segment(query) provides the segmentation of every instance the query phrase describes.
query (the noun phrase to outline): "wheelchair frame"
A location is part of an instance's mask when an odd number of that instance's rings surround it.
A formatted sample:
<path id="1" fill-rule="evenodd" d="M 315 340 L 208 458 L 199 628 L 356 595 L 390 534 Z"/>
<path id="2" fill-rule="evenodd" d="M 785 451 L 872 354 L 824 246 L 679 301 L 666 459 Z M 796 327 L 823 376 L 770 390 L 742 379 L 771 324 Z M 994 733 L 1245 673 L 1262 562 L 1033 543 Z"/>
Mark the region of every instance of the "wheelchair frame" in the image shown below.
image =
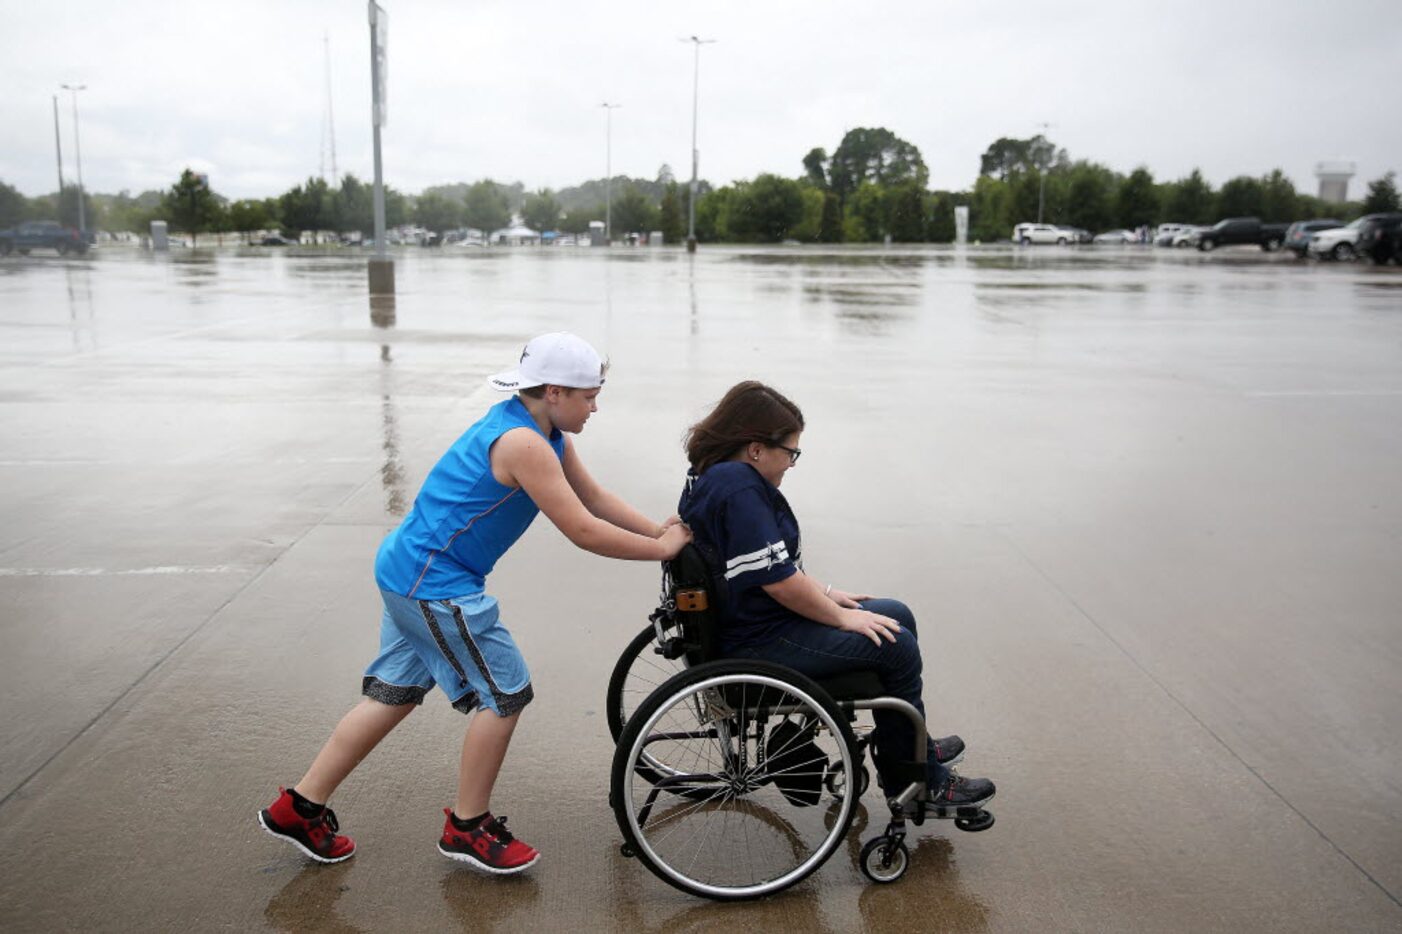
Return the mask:
<path id="1" fill-rule="evenodd" d="M 715 656 L 715 628 L 722 611 L 702 553 L 689 545 L 677 559 L 665 563 L 661 604 L 649 617 L 653 638 L 645 641 L 641 631 L 618 662 L 609 684 L 608 715 L 616 746 L 609 799 L 625 841 L 622 853 L 638 859 L 663 880 L 694 895 L 721 900 L 754 898 L 780 891 L 819 869 L 845 836 L 859 799 L 870 780 L 862 759 L 870 738 L 853 736 L 850 724 L 859 710 L 892 710 L 910 718 L 915 734 L 911 761 L 892 768 L 909 780 L 900 792 L 885 799 L 891 817 L 884 831 L 863 845 L 858 863 L 863 874 L 876 883 L 896 882 L 908 868 L 907 819 L 920 826 L 927 818 L 953 819 L 958 830 L 983 831 L 994 825 L 993 814 L 982 807 L 945 808 L 928 801 L 925 774 L 927 727 L 918 710 L 907 701 L 887 696 L 853 696 L 850 679 L 841 697 L 828 690 L 838 679 L 820 682 L 786 666 Z M 831 796 L 833 825 L 807 858 L 773 878 L 749 885 L 718 885 L 688 875 L 648 842 L 647 828 L 664 793 L 689 803 L 679 805 L 687 816 L 698 817 L 783 779 L 766 773 L 765 719 L 798 716 L 805 727 L 830 733 L 841 757 L 821 782 Z M 634 711 L 624 709 L 625 686 L 647 644 L 658 656 L 687 664 L 649 694 Z M 725 742 L 724 763 L 709 770 L 676 768 L 648 751 L 649 747 L 688 740 Z M 685 708 L 704 728 L 651 732 L 673 710 Z M 737 685 L 760 686 L 760 700 L 751 708 L 728 706 L 725 691 L 735 692 Z M 632 783 L 639 780 L 651 784 L 639 808 Z M 790 701 L 763 703 L 764 691 L 770 689 Z M 754 765 L 746 761 L 749 740 L 755 740 Z M 757 724 L 753 738 L 748 732 L 751 721 Z M 715 726 L 705 727 L 708 711 Z"/>

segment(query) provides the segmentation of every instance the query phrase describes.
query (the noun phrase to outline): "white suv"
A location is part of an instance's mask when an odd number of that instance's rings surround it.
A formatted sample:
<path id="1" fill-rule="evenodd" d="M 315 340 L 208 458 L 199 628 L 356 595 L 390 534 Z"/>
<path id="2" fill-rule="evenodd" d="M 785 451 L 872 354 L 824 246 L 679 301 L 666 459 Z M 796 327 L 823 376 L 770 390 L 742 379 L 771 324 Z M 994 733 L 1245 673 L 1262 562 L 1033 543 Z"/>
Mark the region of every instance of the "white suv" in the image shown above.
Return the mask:
<path id="1" fill-rule="evenodd" d="M 1037 243 L 1064 245 L 1070 242 L 1072 236 L 1068 231 L 1049 224 L 1021 223 L 1014 228 L 1012 238 L 1014 242 L 1025 245 Z"/>
<path id="2" fill-rule="evenodd" d="M 1326 257 L 1337 260 L 1354 260 L 1357 255 L 1356 245 L 1362 224 L 1366 218 L 1359 218 L 1345 226 L 1316 232 L 1310 240 L 1307 249 L 1311 255 L 1322 258 Z"/>

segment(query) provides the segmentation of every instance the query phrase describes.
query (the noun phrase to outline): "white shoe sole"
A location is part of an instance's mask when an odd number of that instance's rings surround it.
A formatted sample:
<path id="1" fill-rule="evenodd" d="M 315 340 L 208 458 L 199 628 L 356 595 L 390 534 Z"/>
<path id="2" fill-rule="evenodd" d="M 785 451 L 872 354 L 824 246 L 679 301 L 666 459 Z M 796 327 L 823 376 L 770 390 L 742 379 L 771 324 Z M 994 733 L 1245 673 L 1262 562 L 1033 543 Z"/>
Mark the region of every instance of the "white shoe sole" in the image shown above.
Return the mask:
<path id="1" fill-rule="evenodd" d="M 280 840 L 292 845 L 302 852 L 307 857 L 317 862 L 325 864 L 332 864 L 342 862 L 356 855 L 354 850 L 342 857 L 332 858 L 324 857 L 310 850 L 298 841 L 293 838 L 271 828 L 265 820 L 262 811 L 258 811 L 257 818 L 259 825 L 264 831 Z"/>
<path id="2" fill-rule="evenodd" d="M 539 853 L 530 861 L 519 866 L 508 868 L 497 868 L 489 866 L 476 857 L 463 853 L 445 850 L 440 843 L 437 850 L 446 857 L 466 864 L 481 871 L 498 875 L 508 875 L 518 873 L 529 868 L 539 862 L 540 857 Z"/>

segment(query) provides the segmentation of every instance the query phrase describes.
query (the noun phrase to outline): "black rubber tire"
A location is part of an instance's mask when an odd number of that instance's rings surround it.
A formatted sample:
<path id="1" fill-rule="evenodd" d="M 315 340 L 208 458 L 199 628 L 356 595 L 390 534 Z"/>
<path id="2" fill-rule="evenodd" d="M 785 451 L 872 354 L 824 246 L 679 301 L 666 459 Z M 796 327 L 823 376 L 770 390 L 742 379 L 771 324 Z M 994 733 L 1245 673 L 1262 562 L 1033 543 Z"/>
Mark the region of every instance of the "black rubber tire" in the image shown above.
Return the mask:
<path id="1" fill-rule="evenodd" d="M 0 256 L 7 256 L 13 251 L 13 245 L 11 241 L 5 240 L 0 242 Z"/>
<path id="2" fill-rule="evenodd" d="M 888 842 L 886 837 L 880 836 L 868 841 L 863 847 L 860 854 L 859 865 L 864 877 L 877 884 L 888 884 L 896 882 L 905 874 L 910 862 L 909 851 L 903 841 Z M 889 865 L 882 866 L 883 856 Z"/>
<path id="3" fill-rule="evenodd" d="M 1056 242 L 1057 246 L 1065 246 L 1068 241 L 1064 238 L 1058 238 Z"/>
<path id="4" fill-rule="evenodd" d="M 1341 242 L 1333 247 L 1329 254 L 1331 258 L 1337 261 L 1351 261 L 1355 259 L 1357 255 L 1356 249 L 1350 244 L 1345 242 Z"/>
<path id="5" fill-rule="evenodd" d="M 1198 246 L 1199 251 L 1205 252 L 1209 252 L 1215 249 L 1216 245 L 1215 241 L 1210 239 L 1203 239 L 1199 241 Z"/>
<path id="6" fill-rule="evenodd" d="M 797 883 L 820 868 L 838 848 L 845 837 L 855 814 L 855 802 L 842 802 L 837 820 L 831 825 L 814 861 L 803 873 L 778 886 L 755 892 L 715 892 L 689 886 L 666 872 L 655 863 L 647 847 L 639 842 L 630 823 L 628 780 L 634 772 L 646 779 L 645 769 L 632 763 L 632 750 L 650 719 L 679 694 L 712 678 L 753 675 L 775 680 L 807 695 L 822 708 L 837 731 L 837 737 L 856 764 L 856 742 L 845 714 L 819 685 L 805 675 L 783 666 L 754 660 L 723 659 L 688 668 L 669 680 L 651 694 L 627 722 L 616 746 L 611 769 L 609 801 L 625 843 L 648 870 L 669 885 L 693 895 L 720 901 L 739 901 L 771 895 Z"/>
<path id="7" fill-rule="evenodd" d="M 1282 242 L 1280 238 L 1273 237 L 1266 240 L 1262 245 L 1263 252 L 1274 252 L 1280 249 Z"/>
<path id="8" fill-rule="evenodd" d="M 624 697 L 624 688 L 637 660 L 642 657 L 649 661 L 655 658 L 658 667 L 674 669 L 657 679 L 658 686 L 686 668 L 683 660 L 667 660 L 651 653 L 656 641 L 656 631 L 650 623 L 632 639 L 616 663 L 608 684 L 606 695 L 606 717 L 611 737 L 616 744 L 623 731 L 629 712 L 626 708 L 628 699 Z"/>

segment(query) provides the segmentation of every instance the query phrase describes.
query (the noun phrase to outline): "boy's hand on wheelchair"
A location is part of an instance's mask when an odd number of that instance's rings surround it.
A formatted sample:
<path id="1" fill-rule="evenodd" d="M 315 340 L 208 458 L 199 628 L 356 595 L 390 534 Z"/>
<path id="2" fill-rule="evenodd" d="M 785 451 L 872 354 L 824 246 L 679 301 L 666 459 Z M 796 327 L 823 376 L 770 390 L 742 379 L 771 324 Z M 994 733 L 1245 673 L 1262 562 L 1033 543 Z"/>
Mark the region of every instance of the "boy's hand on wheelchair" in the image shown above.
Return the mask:
<path id="1" fill-rule="evenodd" d="M 855 594 L 834 588 L 829 592 L 828 596 L 840 606 L 850 609 L 861 609 L 860 603 L 863 601 L 874 599 L 873 595 L 859 594 Z"/>
<path id="2" fill-rule="evenodd" d="M 901 628 L 897 621 L 882 615 L 859 609 L 846 609 L 841 612 L 839 628 L 845 631 L 856 632 L 866 636 L 879 646 L 883 638 L 889 642 L 894 643 Z"/>
<path id="3" fill-rule="evenodd" d="M 665 559 L 674 558 L 682 549 L 686 545 L 692 541 L 692 535 L 690 530 L 684 523 L 677 523 L 666 528 L 659 538 L 666 550 Z"/>

